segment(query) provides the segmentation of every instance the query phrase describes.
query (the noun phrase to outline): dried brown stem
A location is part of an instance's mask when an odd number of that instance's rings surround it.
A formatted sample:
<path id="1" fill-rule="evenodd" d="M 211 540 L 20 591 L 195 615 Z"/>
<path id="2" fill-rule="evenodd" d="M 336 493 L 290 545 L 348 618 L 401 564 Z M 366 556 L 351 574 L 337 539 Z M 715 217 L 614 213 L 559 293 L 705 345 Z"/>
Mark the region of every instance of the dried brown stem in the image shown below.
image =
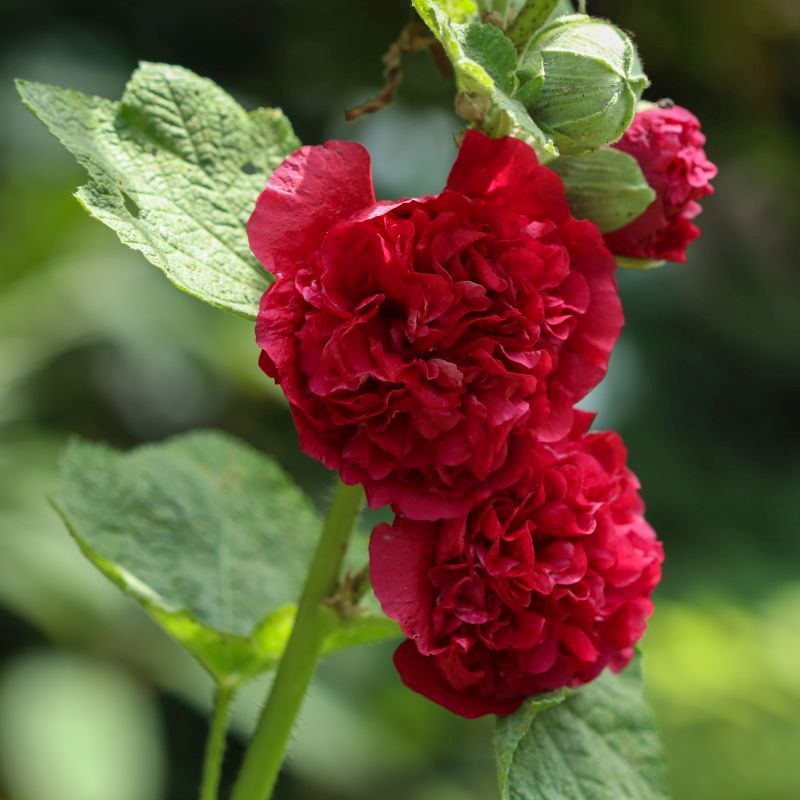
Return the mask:
<path id="1" fill-rule="evenodd" d="M 355 108 L 346 110 L 345 117 L 347 121 L 353 121 L 365 115 L 377 112 L 389 105 L 393 100 L 402 79 L 402 59 L 404 55 L 421 51 L 429 48 L 435 44 L 435 40 L 421 23 L 415 21 L 407 24 L 402 30 L 397 40 L 392 43 L 382 59 L 385 66 L 383 74 L 384 80 L 384 85 L 376 95 Z"/>

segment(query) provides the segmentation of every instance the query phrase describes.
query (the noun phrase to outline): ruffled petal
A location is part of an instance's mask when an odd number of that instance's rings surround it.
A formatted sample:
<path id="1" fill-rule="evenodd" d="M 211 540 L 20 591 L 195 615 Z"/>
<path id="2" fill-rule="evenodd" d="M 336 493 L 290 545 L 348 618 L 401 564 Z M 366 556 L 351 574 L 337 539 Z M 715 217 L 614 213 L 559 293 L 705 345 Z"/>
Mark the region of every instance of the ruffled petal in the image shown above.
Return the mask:
<path id="1" fill-rule="evenodd" d="M 584 434 L 593 415 L 577 411 L 569 438 L 551 446 L 534 443 L 530 454 L 535 466 L 511 491 L 496 494 L 459 519 L 422 523 L 397 515 L 392 526 L 382 525 L 374 532 L 371 550 L 374 589 L 387 614 L 399 620 L 408 640 L 395 652 L 395 663 L 406 686 L 466 718 L 512 712 L 524 697 L 592 681 L 605 667 L 623 667 L 644 631 L 653 606 L 650 595 L 660 579 L 663 549 L 644 517 L 638 482 L 627 466 L 623 441 L 612 432 Z"/>
<path id="2" fill-rule="evenodd" d="M 477 131 L 468 131 L 447 181 L 447 188 L 471 198 L 488 200 L 498 205 L 528 216 L 532 219 L 547 219 L 559 221 L 567 217 L 569 213 L 562 181 L 556 173 L 540 165 L 533 149 L 527 144 L 513 137 L 493 139 Z"/>
<path id="3" fill-rule="evenodd" d="M 320 146 L 303 146 L 286 158 L 273 173 L 259 198 L 247 226 L 251 249 L 267 270 L 276 275 L 293 273 L 319 246 L 326 232 L 336 223 L 375 203 L 369 153 L 361 144 L 345 141 L 328 141 Z"/>
<path id="4" fill-rule="evenodd" d="M 434 561 L 435 523 L 417 523 L 404 530 L 402 523 L 396 523 L 394 527 L 384 524 L 378 525 L 372 532 L 370 542 L 370 575 L 373 588 L 385 614 L 398 622 L 406 635 L 413 639 L 427 639 L 430 626 L 430 611 L 433 603 L 432 590 L 428 576 L 428 572 Z"/>
<path id="5" fill-rule="evenodd" d="M 686 248 L 700 235 L 700 229 L 690 221 L 700 213 L 699 200 L 714 192 L 710 182 L 717 174 L 717 167 L 709 161 L 703 148 L 705 139 L 696 116 L 679 106 L 662 107 L 658 106 L 638 113 L 625 135 L 612 146 L 636 158 L 648 183 L 656 193 L 655 199 L 641 215 L 622 228 L 606 234 L 606 241 L 613 254 L 634 258 L 686 262 Z"/>
<path id="6" fill-rule="evenodd" d="M 490 714 L 505 715 L 512 713 L 521 705 L 523 698 L 503 699 L 481 695 L 474 691 L 460 691 L 452 687 L 444 678 L 436 667 L 434 658 L 421 655 L 411 640 L 407 640 L 399 646 L 394 655 L 394 663 L 404 684 L 409 688 L 456 714 L 466 718 L 473 719 Z"/>

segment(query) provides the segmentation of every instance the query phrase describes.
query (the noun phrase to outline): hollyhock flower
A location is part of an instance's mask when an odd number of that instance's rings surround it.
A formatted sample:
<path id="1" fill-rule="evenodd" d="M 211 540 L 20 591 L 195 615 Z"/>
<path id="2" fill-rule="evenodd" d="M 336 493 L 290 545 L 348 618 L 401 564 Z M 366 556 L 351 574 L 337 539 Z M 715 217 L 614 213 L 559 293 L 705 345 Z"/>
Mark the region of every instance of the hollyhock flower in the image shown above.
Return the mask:
<path id="1" fill-rule="evenodd" d="M 370 543 L 371 582 L 386 614 L 398 621 L 408 638 L 397 650 L 394 661 L 405 684 L 463 717 L 512 713 L 527 696 L 591 681 L 607 666 L 618 671 L 629 662 L 652 608 L 650 596 L 660 577 L 664 552 L 645 519 L 636 478 L 626 466 L 626 451 L 615 433 L 581 434 L 589 418 L 587 414 L 572 436 L 557 444 L 537 444 L 531 449 L 529 471 L 519 487 L 489 497 L 463 516 L 435 522 L 414 521 L 398 513 L 392 525 L 382 524 L 374 529 Z"/>
<path id="2" fill-rule="evenodd" d="M 686 262 L 686 247 L 700 235 L 700 229 L 690 221 L 700 213 L 699 199 L 714 192 L 710 182 L 717 174 L 717 167 L 708 160 L 703 147 L 705 140 L 696 117 L 684 108 L 674 105 L 661 105 L 639 112 L 623 137 L 612 145 L 636 158 L 647 181 L 656 193 L 656 198 L 642 214 L 624 227 L 605 235 L 606 242 L 614 254 L 634 258 Z"/>
<path id="3" fill-rule="evenodd" d="M 375 202 L 367 151 L 356 143 L 332 142 L 295 151 L 273 174 L 247 226 L 252 250 L 277 279 L 262 299 L 256 330 L 262 368 L 280 384 L 290 403 L 303 450 L 339 472 L 345 483 L 362 483 L 372 507 L 394 502 L 410 518 L 432 519 L 461 514 L 476 500 L 516 481 L 527 462 L 527 440 L 520 432 L 532 428 L 545 441 L 561 439 L 572 426 L 573 404 L 601 380 L 623 321 L 612 259 L 595 225 L 570 216 L 560 178 L 539 164 L 531 147 L 513 138 L 494 140 L 472 131 L 466 137 L 442 194 L 392 202 Z"/>

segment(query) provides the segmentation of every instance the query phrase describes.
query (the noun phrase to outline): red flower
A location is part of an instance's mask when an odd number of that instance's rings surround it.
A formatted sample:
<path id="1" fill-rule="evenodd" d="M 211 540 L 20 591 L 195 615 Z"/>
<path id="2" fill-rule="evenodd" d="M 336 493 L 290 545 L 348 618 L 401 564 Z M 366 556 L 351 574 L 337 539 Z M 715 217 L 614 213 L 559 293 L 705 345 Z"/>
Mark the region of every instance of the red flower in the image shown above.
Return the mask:
<path id="1" fill-rule="evenodd" d="M 395 664 L 407 686 L 464 717 L 511 713 L 528 696 L 566 686 L 573 687 L 594 679 L 607 665 L 618 671 L 629 662 L 652 608 L 650 596 L 660 578 L 663 553 L 653 531 L 645 521 L 636 478 L 626 466 L 626 451 L 615 433 L 582 434 L 580 427 L 573 436 L 553 445 L 537 445 L 531 452 L 528 476 L 519 488 L 492 496 L 463 516 L 437 522 L 418 522 L 398 514 L 392 526 L 381 524 L 373 531 L 370 548 L 372 584 L 386 614 L 398 621 L 408 638 L 395 653 Z M 591 419 L 577 411 L 582 428 Z"/>
<path id="2" fill-rule="evenodd" d="M 626 257 L 686 262 L 686 247 L 700 235 L 700 229 L 690 221 L 700 213 L 701 208 L 697 201 L 714 191 L 709 182 L 717 175 L 717 167 L 707 159 L 703 146 L 706 141 L 696 117 L 680 106 L 652 108 L 638 113 L 625 135 L 613 146 L 633 156 L 639 164 L 647 181 L 656 193 L 656 198 L 640 216 L 624 227 L 605 235 L 606 242 L 613 253 Z"/>
<path id="3" fill-rule="evenodd" d="M 470 131 L 441 195 L 375 203 L 367 153 L 358 143 L 334 142 L 298 150 L 274 172 L 247 226 L 252 250 L 278 279 L 262 299 L 256 330 L 263 369 L 281 385 L 290 403 L 303 450 L 339 472 L 346 483 L 363 483 L 371 506 L 395 503 L 408 518 L 432 519 L 463 514 L 475 501 L 515 482 L 527 463 L 527 442 L 520 432 L 531 427 L 542 441 L 560 440 L 572 427 L 572 408 L 602 377 L 623 321 L 612 259 L 595 225 L 570 217 L 560 178 L 539 164 L 531 147 L 513 138 L 497 140 Z"/>

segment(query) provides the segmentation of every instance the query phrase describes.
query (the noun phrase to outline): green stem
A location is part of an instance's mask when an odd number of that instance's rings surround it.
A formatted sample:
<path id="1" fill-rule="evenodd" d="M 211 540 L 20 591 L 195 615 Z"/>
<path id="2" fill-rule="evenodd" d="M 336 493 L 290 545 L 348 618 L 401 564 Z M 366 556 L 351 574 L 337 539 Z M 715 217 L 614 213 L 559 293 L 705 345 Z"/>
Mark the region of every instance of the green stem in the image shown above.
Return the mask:
<path id="1" fill-rule="evenodd" d="M 217 800 L 222 764 L 225 748 L 227 726 L 231 703 L 234 695 L 234 690 L 219 685 L 216 690 L 209 732 L 206 745 L 200 794 L 200 800 Z"/>
<path id="2" fill-rule="evenodd" d="M 272 688 L 245 756 L 231 800 L 266 800 L 270 797 L 279 773 L 293 725 L 314 673 L 333 620 L 332 611 L 323 604 L 337 589 L 346 549 L 363 500 L 361 487 L 349 487 L 339 482 L 314 555 L 298 605 L 297 613 L 290 637 L 276 673 Z"/>

